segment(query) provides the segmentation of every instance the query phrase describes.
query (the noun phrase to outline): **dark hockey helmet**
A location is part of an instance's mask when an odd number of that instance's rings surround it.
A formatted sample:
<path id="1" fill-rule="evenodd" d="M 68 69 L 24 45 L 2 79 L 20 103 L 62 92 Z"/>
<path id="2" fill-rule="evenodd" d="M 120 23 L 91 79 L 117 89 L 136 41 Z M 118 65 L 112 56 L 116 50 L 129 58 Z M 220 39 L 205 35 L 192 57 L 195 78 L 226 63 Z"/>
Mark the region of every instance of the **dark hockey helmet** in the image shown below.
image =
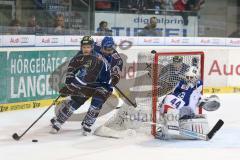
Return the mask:
<path id="1" fill-rule="evenodd" d="M 183 57 L 181 56 L 174 56 L 173 58 L 173 62 L 176 63 L 181 63 L 183 61 Z"/>
<path id="2" fill-rule="evenodd" d="M 90 36 L 84 36 L 81 41 L 81 46 L 84 45 L 89 45 L 93 46 L 94 45 L 94 41 L 92 37 Z"/>

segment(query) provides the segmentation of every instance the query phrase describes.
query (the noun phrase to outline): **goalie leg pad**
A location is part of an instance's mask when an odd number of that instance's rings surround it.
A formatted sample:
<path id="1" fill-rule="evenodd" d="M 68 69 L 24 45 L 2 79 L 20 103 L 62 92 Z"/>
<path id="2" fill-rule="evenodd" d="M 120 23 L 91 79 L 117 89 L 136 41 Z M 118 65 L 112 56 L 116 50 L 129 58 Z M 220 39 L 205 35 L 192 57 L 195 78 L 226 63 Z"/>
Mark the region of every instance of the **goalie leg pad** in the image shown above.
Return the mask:
<path id="1" fill-rule="evenodd" d="M 187 119 L 181 120 L 179 121 L 179 125 L 180 129 L 190 130 L 191 131 L 203 134 L 207 134 L 209 131 L 209 127 L 207 119 L 203 116 L 197 116 L 197 118 Z"/>
<path id="2" fill-rule="evenodd" d="M 171 108 L 168 108 L 167 113 L 162 114 L 162 123 L 160 120 L 160 124 L 162 124 L 162 126 L 159 126 L 157 129 L 156 139 L 157 138 L 163 140 L 167 140 L 172 138 L 178 131 L 175 130 L 179 128 L 178 120 L 179 116 L 179 110 Z"/>

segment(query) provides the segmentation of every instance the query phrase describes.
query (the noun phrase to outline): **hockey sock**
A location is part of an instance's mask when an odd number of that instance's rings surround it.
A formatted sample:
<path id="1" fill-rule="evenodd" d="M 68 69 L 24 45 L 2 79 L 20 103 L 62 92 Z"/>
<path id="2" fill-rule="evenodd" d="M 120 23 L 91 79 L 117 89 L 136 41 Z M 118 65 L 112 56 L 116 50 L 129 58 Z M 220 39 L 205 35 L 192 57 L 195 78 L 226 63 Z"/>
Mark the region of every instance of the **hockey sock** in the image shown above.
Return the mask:
<path id="1" fill-rule="evenodd" d="M 58 114 L 56 115 L 57 121 L 63 124 L 63 123 L 67 121 L 67 120 L 73 113 L 76 109 L 74 108 L 77 108 L 78 104 L 75 101 L 71 100 L 67 100 L 63 101 L 63 102 L 60 107 L 59 110 Z"/>

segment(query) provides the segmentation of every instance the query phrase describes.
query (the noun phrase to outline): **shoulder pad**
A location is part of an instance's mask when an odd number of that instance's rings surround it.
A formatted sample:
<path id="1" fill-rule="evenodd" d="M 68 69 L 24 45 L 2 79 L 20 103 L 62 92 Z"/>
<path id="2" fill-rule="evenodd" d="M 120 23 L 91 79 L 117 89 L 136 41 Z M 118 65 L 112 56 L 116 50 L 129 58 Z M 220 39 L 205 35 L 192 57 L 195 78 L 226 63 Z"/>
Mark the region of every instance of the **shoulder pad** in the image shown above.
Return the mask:
<path id="1" fill-rule="evenodd" d="M 114 53 L 112 55 L 113 58 L 116 59 L 120 59 L 121 58 L 118 52 L 116 51 L 114 51 Z"/>
<path id="2" fill-rule="evenodd" d="M 198 80 L 197 83 L 198 86 L 203 85 L 203 84 L 202 80 Z"/>

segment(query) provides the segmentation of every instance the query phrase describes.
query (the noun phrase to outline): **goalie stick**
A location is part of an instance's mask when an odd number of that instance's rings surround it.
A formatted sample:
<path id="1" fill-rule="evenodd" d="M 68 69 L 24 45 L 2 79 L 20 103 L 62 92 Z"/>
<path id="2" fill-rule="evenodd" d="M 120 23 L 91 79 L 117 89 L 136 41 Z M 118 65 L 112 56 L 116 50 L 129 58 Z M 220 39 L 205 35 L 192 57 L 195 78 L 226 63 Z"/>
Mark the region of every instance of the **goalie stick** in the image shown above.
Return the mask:
<path id="1" fill-rule="evenodd" d="M 179 130 L 180 134 L 194 138 L 196 138 L 202 140 L 208 141 L 212 139 L 216 132 L 222 127 L 224 123 L 223 120 L 219 119 L 217 123 L 214 126 L 207 134 L 203 134 L 189 130 L 183 129 L 180 128 Z"/>
<path id="2" fill-rule="evenodd" d="M 223 120 L 219 119 L 218 121 L 208 133 L 206 134 L 199 133 L 194 131 L 181 128 L 174 126 L 168 125 L 167 128 L 171 130 L 178 130 L 181 135 L 186 136 L 193 138 L 197 138 L 196 139 L 208 141 L 212 139 L 219 129 L 223 126 L 224 122 Z M 145 122 L 143 123 L 148 123 L 153 124 L 159 126 L 163 126 L 162 124 L 149 122 Z"/>

